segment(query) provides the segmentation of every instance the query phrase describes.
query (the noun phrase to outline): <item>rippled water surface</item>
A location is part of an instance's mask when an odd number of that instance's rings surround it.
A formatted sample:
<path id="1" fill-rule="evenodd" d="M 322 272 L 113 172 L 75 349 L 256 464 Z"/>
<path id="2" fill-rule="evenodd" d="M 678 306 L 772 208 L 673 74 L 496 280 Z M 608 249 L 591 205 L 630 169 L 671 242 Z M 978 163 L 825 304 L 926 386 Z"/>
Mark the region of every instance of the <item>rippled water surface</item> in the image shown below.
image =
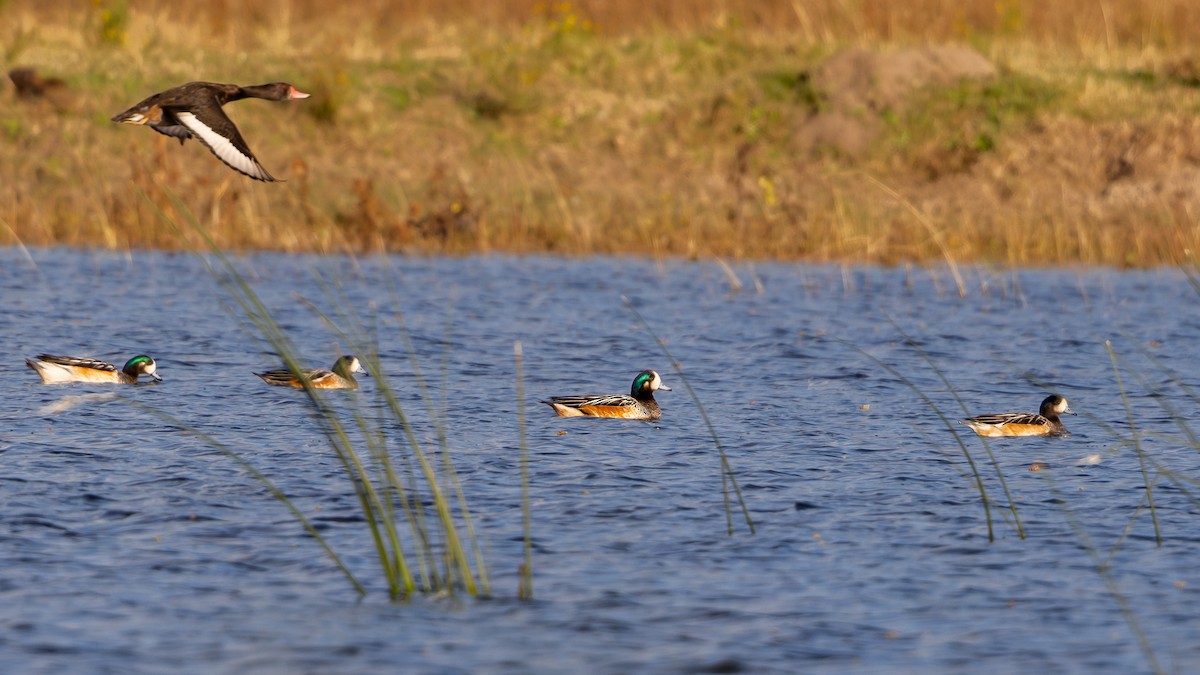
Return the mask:
<path id="1" fill-rule="evenodd" d="M 950 271 L 769 265 L 734 267 L 740 290 L 717 263 L 557 258 L 351 259 L 264 255 L 236 261 L 308 363 L 327 368 L 345 346 L 313 310 L 337 316 L 339 302 L 374 327 L 382 362 L 424 444 L 437 439 L 401 330 L 401 315 L 434 400 L 444 399 L 447 434 L 490 570 L 493 596 L 486 600 L 421 598 L 405 604 L 389 602 L 349 485 L 297 391 L 268 387 L 250 373 L 280 364 L 203 264 L 185 254 L 0 250 L 5 391 L 0 408 L 0 672 L 231 672 L 246 673 L 477 672 L 1131 672 L 1200 670 L 1198 568 L 1200 452 L 1185 439 L 1197 420 L 1200 296 L 1179 271 L 964 270 L 962 299 Z M 995 539 L 963 448 L 929 405 L 960 419 L 957 392 L 973 414 L 1034 410 L 1048 390 L 1065 394 L 1079 415 L 1065 420 L 1073 434 L 1063 439 L 1001 439 L 990 444 L 1027 536 L 1023 539 L 981 440 L 961 436 L 985 478 Z M 537 399 L 558 394 L 623 392 L 643 368 L 657 368 L 674 391 L 659 394 L 665 417 L 658 423 L 557 418 Z M 144 386 L 42 385 L 22 360 L 42 351 L 122 361 L 139 352 L 156 357 L 164 383 Z M 297 500 L 370 588 L 363 600 L 281 505 L 231 459 L 126 400 L 177 416 L 235 448 Z M 727 537 L 718 454 L 687 388 L 620 298 L 624 295 L 642 312 L 677 359 L 716 427 L 759 530 L 751 536 L 738 515 Z M 515 340 L 523 343 L 532 487 L 536 600 L 515 600 L 522 556 Z M 372 408 L 377 381 L 365 378 L 359 404 Z M 1123 386 L 1143 459 L 1135 452 Z M 1120 360 L 1119 380 L 1104 341 Z"/>

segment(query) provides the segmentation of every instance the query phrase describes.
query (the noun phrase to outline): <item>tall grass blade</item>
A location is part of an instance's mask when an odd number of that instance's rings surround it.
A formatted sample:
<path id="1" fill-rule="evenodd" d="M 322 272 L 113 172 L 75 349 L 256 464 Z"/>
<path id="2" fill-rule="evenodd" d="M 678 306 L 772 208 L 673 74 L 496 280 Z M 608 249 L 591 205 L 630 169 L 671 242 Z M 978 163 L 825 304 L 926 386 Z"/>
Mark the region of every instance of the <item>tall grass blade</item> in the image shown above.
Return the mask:
<path id="1" fill-rule="evenodd" d="M 679 365 L 668 350 L 664 341 L 660 339 L 649 324 L 626 297 L 622 295 L 622 302 L 631 312 L 641 325 L 656 342 L 696 405 L 718 451 L 722 470 L 722 490 L 727 522 L 727 531 L 729 535 L 733 534 L 732 508 L 730 503 L 729 486 L 731 485 L 747 525 L 752 535 L 756 533 L 756 528 L 723 447 L 717 434 L 715 428 L 698 396 L 694 391 Z"/>
<path id="2" fill-rule="evenodd" d="M 954 277 L 959 298 L 966 297 L 966 286 L 955 261 L 941 234 L 928 217 L 914 206 L 911 202 L 898 192 L 878 179 L 866 173 L 862 173 L 863 177 L 874 184 L 881 190 L 890 196 L 908 210 L 926 230 L 937 247 Z"/>
<path id="3" fill-rule="evenodd" d="M 136 400 L 124 398 L 125 402 L 159 418 L 172 426 L 190 434 L 217 450 L 243 467 L 247 472 L 264 486 L 272 496 L 284 505 L 321 547 L 343 574 L 359 595 L 366 595 L 366 589 L 357 579 L 328 542 L 289 497 L 239 453 L 233 450 L 215 438 L 196 427 L 166 412 L 146 405 Z"/>
<path id="4" fill-rule="evenodd" d="M 1153 482 L 1150 477 L 1146 464 L 1146 456 L 1141 444 L 1140 434 L 1135 424 L 1131 406 L 1120 372 L 1117 356 L 1111 345 L 1111 341 L 1105 340 L 1105 347 L 1110 357 L 1117 383 L 1127 415 L 1134 450 L 1138 458 L 1144 484 L 1147 503 L 1150 511 L 1157 544 L 1162 547 L 1162 536 L 1155 506 L 1153 492 Z"/>
<path id="5" fill-rule="evenodd" d="M 967 461 L 981 499 L 988 531 L 988 538 L 990 542 L 995 541 L 995 536 L 991 508 L 991 501 L 986 490 L 981 474 L 972 455 L 956 429 L 949 419 L 945 416 L 937 405 L 918 387 L 908 378 L 902 374 L 898 370 L 857 346 L 836 336 L 830 336 L 835 340 L 857 352 L 891 374 L 903 383 L 923 400 L 926 405 L 935 413 L 954 437 Z"/>
<path id="6" fill-rule="evenodd" d="M 438 432 L 445 479 L 449 481 L 449 490 L 444 489 L 437 472 L 418 440 L 393 391 L 384 386 L 384 399 L 403 427 L 412 453 L 430 491 L 434 510 L 442 527 L 439 531 L 445 539 L 446 560 L 454 571 L 451 575 L 459 581 L 472 596 L 481 590 L 488 592 L 487 574 L 480 555 L 474 556 L 478 562 L 478 586 L 476 586 L 476 574 L 470 566 L 470 559 L 458 533 L 446 494 L 454 494 L 473 550 L 479 551 L 466 499 L 450 456 L 449 449 L 445 447 L 445 435 L 443 431 Z M 353 335 L 340 327 L 340 322 L 333 322 L 314 306 L 309 305 L 348 345 L 361 345 L 361 335 Z M 432 396 L 428 392 L 419 370 L 414 362 L 414 371 L 421 384 L 422 396 L 434 421 L 442 418 L 434 409 Z M 415 363 L 415 353 L 407 330 L 403 330 L 404 340 Z M 350 306 L 344 295 L 334 303 L 339 307 Z M 347 321 L 341 324 L 355 326 L 355 322 Z M 449 335 L 444 343 L 449 346 Z M 437 426 L 445 426 L 436 422 Z"/>
<path id="7" fill-rule="evenodd" d="M 304 374 L 289 339 L 239 270 L 217 245 L 178 197 L 160 185 L 176 212 L 182 213 L 192 229 L 206 242 L 212 259 L 192 251 L 283 361 L 286 368 L 298 378 L 327 442 L 351 483 L 370 534 L 391 598 L 396 599 L 407 597 L 419 589 L 407 562 L 393 503 L 398 498 L 404 506 L 424 571 L 420 590 L 427 592 L 452 591 L 459 586 L 472 595 L 487 589 L 486 576 L 479 556 L 481 586 L 477 581 L 462 547 L 451 508 L 435 471 L 416 440 L 416 436 L 386 378 L 368 332 L 354 314 L 342 312 L 339 323 L 318 312 L 345 343 L 350 345 L 377 379 L 376 391 L 383 397 L 386 409 L 400 421 L 437 515 L 445 547 L 446 574 L 433 574 L 435 554 L 422 518 L 414 517 L 413 503 L 421 504 L 414 478 L 406 489 L 391 460 L 381 425 L 373 425 L 358 406 L 352 418 L 359 429 L 373 465 L 364 464 L 344 424 Z M 458 491 L 463 518 L 469 522 L 469 513 L 448 454 L 444 452 L 448 477 Z M 141 193 L 165 224 L 186 241 L 174 219 Z M 339 308 L 350 307 L 343 294 L 332 304 Z M 353 401 L 357 401 L 357 392 L 347 392 Z M 327 283 L 326 292 L 335 295 Z M 356 590 L 362 589 L 355 579 Z"/>
<path id="8" fill-rule="evenodd" d="M 450 506 L 438 474 L 428 456 L 417 439 L 415 432 L 394 393 L 390 387 L 382 386 L 384 400 L 401 424 L 409 443 L 409 448 L 423 477 L 441 527 L 439 531 L 446 547 L 447 576 L 456 579 L 470 595 L 477 595 L 482 587 L 484 594 L 489 590 L 486 574 L 480 566 L 478 583 L 469 558 L 458 533 Z M 348 317 L 336 323 L 310 303 L 310 306 L 325 323 L 330 326 L 341 339 L 356 348 L 364 342 L 357 322 Z M 470 514 L 447 448 L 442 448 L 441 454 L 447 479 L 451 484 L 451 489 L 456 495 L 462 517 L 473 542 L 474 536 Z M 432 398 L 422 384 L 425 399 L 433 421 L 439 419 L 433 408 Z M 342 308 L 350 306 L 344 295 L 333 301 L 333 306 Z M 350 326 L 355 334 L 348 332 L 342 325 Z M 416 356 L 409 341 L 410 355 Z"/>
<path id="9" fill-rule="evenodd" d="M 516 373 L 517 403 L 519 436 L 523 534 L 524 546 L 524 561 L 520 569 L 518 597 L 523 600 L 532 600 L 534 596 L 533 585 L 533 574 L 529 462 L 526 434 L 526 403 L 523 379 L 523 352 L 521 342 L 517 341 L 514 344 L 514 357 Z"/>
<path id="10" fill-rule="evenodd" d="M 888 318 L 895 329 L 905 340 L 909 347 L 915 350 L 942 382 L 966 415 L 970 415 L 968 408 L 964 402 L 943 372 L 913 338 L 907 335 L 894 320 Z M 986 453 L 996 475 L 1009 506 L 1019 538 L 1024 539 L 1026 535 L 1018 510 L 1002 470 L 986 438 L 980 437 Z M 957 426 L 952 424 L 943 416 L 942 421 L 947 425 L 962 445 Z"/>
<path id="11" fill-rule="evenodd" d="M 1059 497 L 1069 524 L 1091 559 L 1097 573 L 1103 581 L 1109 593 L 1117 603 L 1123 618 L 1137 640 L 1140 648 L 1151 670 L 1155 673 L 1161 674 L 1166 672 L 1161 666 L 1151 644 L 1148 636 L 1142 627 L 1129 601 L 1120 588 L 1107 561 L 1102 559 L 1099 551 L 1069 505 L 1071 500 Z"/>

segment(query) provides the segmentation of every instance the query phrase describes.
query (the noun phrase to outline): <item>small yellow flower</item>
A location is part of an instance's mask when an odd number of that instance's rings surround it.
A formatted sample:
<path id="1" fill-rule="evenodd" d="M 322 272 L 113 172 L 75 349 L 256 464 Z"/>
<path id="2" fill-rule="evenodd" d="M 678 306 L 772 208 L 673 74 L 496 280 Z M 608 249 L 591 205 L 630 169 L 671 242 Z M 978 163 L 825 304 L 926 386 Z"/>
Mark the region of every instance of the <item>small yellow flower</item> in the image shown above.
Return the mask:
<path id="1" fill-rule="evenodd" d="M 775 185 L 772 180 L 765 176 L 759 176 L 757 182 L 762 191 L 763 201 L 766 206 L 771 207 L 778 205 L 778 199 Z"/>

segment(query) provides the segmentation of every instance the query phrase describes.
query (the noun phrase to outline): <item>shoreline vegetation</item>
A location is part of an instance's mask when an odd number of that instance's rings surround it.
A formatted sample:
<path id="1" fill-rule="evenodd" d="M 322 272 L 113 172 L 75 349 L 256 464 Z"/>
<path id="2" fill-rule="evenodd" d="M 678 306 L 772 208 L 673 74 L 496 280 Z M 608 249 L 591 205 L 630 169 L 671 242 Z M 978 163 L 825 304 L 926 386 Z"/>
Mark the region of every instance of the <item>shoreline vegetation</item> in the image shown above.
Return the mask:
<path id="1" fill-rule="evenodd" d="M 1193 264 L 1200 237 L 1200 51 L 1190 38 L 1200 32 L 1200 6 L 1188 0 L 1035 3 L 1016 0 L 806 1 L 746 0 L 640 3 L 629 0 L 559 3 L 468 0 L 421 2 L 283 0 L 204 2 L 0 0 L 0 46 L 6 72 L 23 66 L 52 81 L 26 97 L 5 77 L 0 97 L 0 244 L 182 249 L 192 245 L 162 223 L 159 211 L 178 217 L 169 195 L 177 194 L 218 246 L 229 251 L 618 254 L 827 262 L 1149 266 Z M 313 97 L 286 105 L 247 100 L 226 108 L 264 166 L 287 183 L 266 185 L 236 175 L 199 146 L 109 121 L 109 116 L 158 91 L 193 80 L 254 84 L 287 80 Z"/>

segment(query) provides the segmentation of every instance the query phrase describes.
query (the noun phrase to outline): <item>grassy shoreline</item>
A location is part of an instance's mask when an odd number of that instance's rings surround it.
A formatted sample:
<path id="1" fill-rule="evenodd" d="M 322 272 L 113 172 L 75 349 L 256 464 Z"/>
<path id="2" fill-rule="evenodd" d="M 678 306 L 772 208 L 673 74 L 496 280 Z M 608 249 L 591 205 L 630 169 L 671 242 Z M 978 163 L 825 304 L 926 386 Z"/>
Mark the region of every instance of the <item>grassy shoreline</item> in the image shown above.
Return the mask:
<path id="1" fill-rule="evenodd" d="M 690 0 L 650 9 L 623 0 L 600 6 L 464 1 L 430 7 L 363 1 L 323 14 L 317 2 L 276 0 L 235 6 L 184 1 L 165 8 L 149 3 L 0 1 L 0 32 L 6 69 L 26 65 L 67 84 L 60 96 L 19 100 L 7 85 L 0 97 L 0 245 L 75 245 L 114 248 L 181 248 L 177 235 L 163 227 L 155 208 L 174 213 L 162 186 L 181 196 L 218 245 L 227 250 L 448 253 L 524 252 L 630 254 L 884 263 L 949 261 L 1030 264 L 1174 265 L 1191 261 L 1200 244 L 1200 57 L 1187 46 L 1188 29 L 1200 28 L 1200 10 L 1179 2 L 1094 4 L 1066 2 L 1047 10 L 1017 2 L 883 4 L 731 2 L 720 11 Z M 284 79 L 315 96 L 291 104 L 233 103 L 227 110 L 267 169 L 288 183 L 266 185 L 233 174 L 200 147 L 109 122 L 108 117 L 156 91 L 193 79 L 255 83 Z M 967 45 L 996 68 L 989 78 L 919 87 L 897 100 L 834 109 L 833 94 L 817 86 L 822 66 L 850 47 L 891 55 L 928 43 Z M 856 148 L 812 142 L 813 121 L 834 111 L 870 135 Z"/>

